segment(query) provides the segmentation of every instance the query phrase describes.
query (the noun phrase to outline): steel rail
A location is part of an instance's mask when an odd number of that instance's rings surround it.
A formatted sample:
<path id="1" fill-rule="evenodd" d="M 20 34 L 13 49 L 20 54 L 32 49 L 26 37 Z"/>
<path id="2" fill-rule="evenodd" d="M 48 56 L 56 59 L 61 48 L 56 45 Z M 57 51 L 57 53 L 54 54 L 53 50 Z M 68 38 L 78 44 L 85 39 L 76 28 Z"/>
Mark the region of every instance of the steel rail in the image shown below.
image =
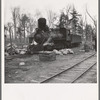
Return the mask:
<path id="1" fill-rule="evenodd" d="M 72 81 L 69 83 L 73 83 L 77 80 L 82 76 L 90 69 L 95 65 L 96 65 L 97 62 L 95 62 L 95 63 L 84 71 L 82 72 L 84 73 L 82 73 Z"/>
<path id="2" fill-rule="evenodd" d="M 76 64 L 75 64 L 69 68 L 66 69 L 50 77 L 38 83 L 45 83 L 51 79 L 67 71 L 70 69 L 74 68 L 75 66 L 81 63 L 95 55 L 97 53 L 93 53 L 95 54 L 91 55 L 88 57 L 82 60 Z"/>

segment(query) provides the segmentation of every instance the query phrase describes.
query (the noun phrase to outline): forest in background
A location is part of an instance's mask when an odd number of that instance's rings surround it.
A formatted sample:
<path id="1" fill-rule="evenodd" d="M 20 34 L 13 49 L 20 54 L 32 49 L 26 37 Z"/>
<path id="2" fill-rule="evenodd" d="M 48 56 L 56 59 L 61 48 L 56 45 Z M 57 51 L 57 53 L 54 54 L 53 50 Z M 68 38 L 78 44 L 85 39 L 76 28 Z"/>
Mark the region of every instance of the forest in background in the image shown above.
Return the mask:
<path id="1" fill-rule="evenodd" d="M 69 28 L 71 29 L 71 33 L 74 34 L 80 34 L 82 37 L 83 41 L 87 41 L 92 42 L 96 36 L 97 32 L 97 19 L 95 19 L 93 15 L 92 17 L 90 13 L 89 14 L 87 7 L 86 10 L 86 15 L 84 15 L 85 16 L 85 20 L 84 21 L 83 15 L 81 15 L 74 6 L 71 6 L 67 5 L 60 13 L 60 15 L 58 15 L 54 12 L 51 10 L 50 9 L 46 10 L 47 16 L 47 24 L 49 28 L 53 28 L 62 27 Z M 27 13 L 25 13 L 21 12 L 21 8 L 19 7 L 15 7 L 11 9 L 12 18 L 12 22 L 9 22 L 4 25 L 5 44 L 5 45 L 9 43 L 14 43 L 19 46 L 22 45 L 20 46 L 27 45 L 28 43 L 28 38 L 29 36 L 33 36 L 34 34 L 35 27 L 36 29 L 37 27 L 37 21 L 41 16 L 42 18 L 42 14 L 38 9 L 36 12 L 33 17 L 32 15 L 31 17 L 31 14 Z M 88 16 L 91 20 L 93 24 L 93 25 L 87 23 L 87 18 Z"/>

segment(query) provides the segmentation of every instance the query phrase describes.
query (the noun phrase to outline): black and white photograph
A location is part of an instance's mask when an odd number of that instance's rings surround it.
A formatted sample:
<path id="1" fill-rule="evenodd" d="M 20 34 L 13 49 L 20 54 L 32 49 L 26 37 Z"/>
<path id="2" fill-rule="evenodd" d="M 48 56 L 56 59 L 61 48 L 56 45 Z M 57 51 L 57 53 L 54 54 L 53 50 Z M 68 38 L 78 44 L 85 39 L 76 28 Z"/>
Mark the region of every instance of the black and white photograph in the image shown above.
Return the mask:
<path id="1" fill-rule="evenodd" d="M 98 20 L 98 0 L 69 0 L 71 1 L 65 0 L 4 0 L 4 27 L 4 35 L 4 49 L 4 83 L 12 83 L 16 84 L 18 83 L 22 83 L 26 84 L 27 83 L 36 84 L 51 83 L 55 84 L 62 83 L 66 84 L 83 83 L 85 84 L 90 83 L 97 83 L 98 79 L 97 74 L 98 76 L 97 65 L 97 52 Z"/>
<path id="2" fill-rule="evenodd" d="M 2 100 L 99 100 L 98 88 L 99 82 L 99 75 L 98 77 L 99 71 L 98 57 L 99 51 L 98 47 L 99 41 L 99 32 L 98 28 L 99 20 L 98 14 L 99 16 L 99 0 L 2 0 L 1 6 L 2 8 L 2 16 L 1 22 L 2 22 L 1 26 L 2 30 L 1 35 L 1 90 L 1 96 Z"/>

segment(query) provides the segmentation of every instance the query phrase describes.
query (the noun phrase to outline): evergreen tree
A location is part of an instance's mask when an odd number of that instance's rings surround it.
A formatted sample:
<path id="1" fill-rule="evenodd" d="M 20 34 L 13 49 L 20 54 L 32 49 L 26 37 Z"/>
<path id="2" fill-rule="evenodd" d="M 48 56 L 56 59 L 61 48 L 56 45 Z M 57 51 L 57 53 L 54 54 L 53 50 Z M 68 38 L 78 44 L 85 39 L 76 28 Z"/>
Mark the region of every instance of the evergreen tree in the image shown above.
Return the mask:
<path id="1" fill-rule="evenodd" d="M 78 29 L 79 22 L 79 18 L 80 14 L 78 14 L 78 13 L 74 7 L 73 8 L 73 9 L 71 13 L 72 17 L 71 21 L 72 23 L 73 32 L 71 33 L 75 34 L 77 30 L 78 32 L 77 28 Z"/>

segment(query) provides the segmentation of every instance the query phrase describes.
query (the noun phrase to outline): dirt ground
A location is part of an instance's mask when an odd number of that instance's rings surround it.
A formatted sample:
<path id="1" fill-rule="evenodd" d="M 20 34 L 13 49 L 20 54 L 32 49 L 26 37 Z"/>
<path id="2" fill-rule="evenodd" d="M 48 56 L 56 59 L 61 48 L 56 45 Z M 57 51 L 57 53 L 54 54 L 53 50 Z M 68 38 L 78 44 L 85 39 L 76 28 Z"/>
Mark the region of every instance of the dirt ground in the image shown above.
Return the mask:
<path id="1" fill-rule="evenodd" d="M 39 60 L 39 55 L 37 54 L 24 56 L 24 55 L 20 57 L 14 57 L 14 58 L 9 60 L 5 60 L 5 83 L 35 83 L 35 79 L 34 81 L 35 78 L 39 80 L 41 78 L 38 78 L 39 74 L 41 77 L 42 80 L 42 77 L 41 75 L 44 75 L 48 73 L 53 70 L 55 70 L 56 71 L 61 69 L 62 67 L 60 66 L 63 66 L 69 63 L 67 62 L 72 60 L 70 59 L 74 59 L 75 58 L 76 60 L 77 56 L 79 58 L 82 54 L 86 54 L 85 53 L 84 51 L 80 51 L 81 49 L 80 47 L 76 47 L 71 49 L 74 51 L 74 54 L 61 55 L 57 55 L 56 58 L 56 60 L 54 61 L 49 61 L 43 62 Z M 92 81 L 87 80 L 85 83 L 96 83 L 97 76 L 95 75 L 97 75 L 96 70 L 96 65 L 95 67 L 95 74 L 88 74 L 92 77 L 90 77 Z M 87 52 L 89 53 L 96 52 L 93 50 L 89 51 L 91 52 Z M 79 81 L 77 82 L 81 82 L 83 81 Z"/>

